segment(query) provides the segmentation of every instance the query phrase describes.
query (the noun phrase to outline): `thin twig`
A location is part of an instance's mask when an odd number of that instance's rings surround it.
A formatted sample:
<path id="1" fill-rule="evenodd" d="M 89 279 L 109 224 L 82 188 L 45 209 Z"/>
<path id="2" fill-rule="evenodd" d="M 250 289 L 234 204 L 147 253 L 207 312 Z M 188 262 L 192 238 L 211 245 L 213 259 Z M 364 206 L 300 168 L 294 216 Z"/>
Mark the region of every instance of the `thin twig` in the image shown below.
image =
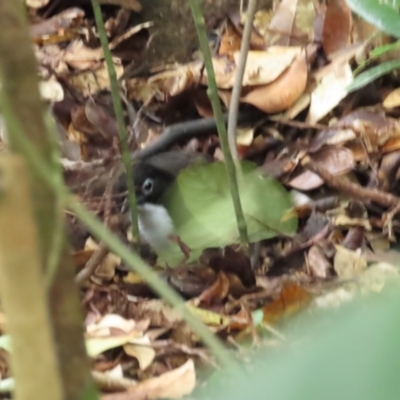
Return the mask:
<path id="1" fill-rule="evenodd" d="M 357 199 L 364 203 L 374 202 L 386 207 L 395 207 L 400 203 L 400 198 L 388 193 L 383 192 L 376 189 L 366 188 L 346 180 L 341 177 L 334 176 L 319 164 L 314 162 L 307 156 L 302 162 L 302 165 L 322 178 L 327 186 L 331 187 L 349 195 L 352 199 Z"/>
<path id="2" fill-rule="evenodd" d="M 251 35 L 253 26 L 253 21 L 256 8 L 256 0 L 249 0 L 248 6 L 246 14 L 246 20 L 241 45 L 239 60 L 236 71 L 229 108 L 228 127 L 228 137 L 230 150 L 234 161 L 237 162 L 238 158 L 236 143 L 236 135 L 238 111 L 243 78 L 247 61 L 247 57 L 250 46 Z"/>
<path id="3" fill-rule="evenodd" d="M 100 243 L 99 247 L 95 250 L 83 269 L 75 276 L 75 281 L 78 285 L 82 285 L 86 280 L 90 278 L 96 269 L 101 263 L 109 253 L 108 247 L 104 243 Z"/>
<path id="4" fill-rule="evenodd" d="M 92 0 L 92 5 L 99 36 L 104 55 L 110 82 L 110 86 L 114 109 L 117 121 L 122 150 L 122 160 L 126 170 L 128 194 L 128 200 L 130 208 L 133 232 L 133 236 L 137 238 L 137 242 L 140 246 L 140 239 L 138 223 L 136 198 L 134 188 L 132 162 L 129 149 L 127 132 L 125 126 L 117 78 L 109 47 L 100 6 L 98 0 Z"/>
<path id="5" fill-rule="evenodd" d="M 190 5 L 200 44 L 200 47 L 203 54 L 205 67 L 207 72 L 208 86 L 207 93 L 211 103 L 214 115 L 216 119 L 218 132 L 222 151 L 224 156 L 226 170 L 230 188 L 231 195 L 235 212 L 240 239 L 243 244 L 247 245 L 249 241 L 248 238 L 247 227 L 243 211 L 239 194 L 239 188 L 235 164 L 229 149 L 229 143 L 226 128 L 224 122 L 222 110 L 219 98 L 210 49 L 207 36 L 204 18 L 198 0 L 189 0 Z"/>

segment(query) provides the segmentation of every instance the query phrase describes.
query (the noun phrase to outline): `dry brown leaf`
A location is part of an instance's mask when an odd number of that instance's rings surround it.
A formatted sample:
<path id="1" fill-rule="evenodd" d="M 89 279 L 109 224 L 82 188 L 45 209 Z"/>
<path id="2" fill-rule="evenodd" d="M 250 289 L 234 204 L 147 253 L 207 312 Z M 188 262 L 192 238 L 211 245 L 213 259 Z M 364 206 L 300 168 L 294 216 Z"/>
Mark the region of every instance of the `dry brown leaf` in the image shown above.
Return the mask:
<path id="1" fill-rule="evenodd" d="M 196 298 L 186 303 L 187 308 L 196 316 L 201 319 L 204 324 L 215 327 L 219 329 L 223 328 L 229 325 L 230 321 L 230 317 L 222 314 L 197 307 L 198 302 Z"/>
<path id="2" fill-rule="evenodd" d="M 102 396 L 102 400 L 148 400 L 162 398 L 167 398 L 178 399 L 191 393 L 195 387 L 196 379 L 194 365 L 193 361 L 190 359 L 180 367 L 153 378 L 148 379 L 128 389 L 128 391 L 124 393 L 112 394 Z"/>
<path id="3" fill-rule="evenodd" d="M 351 279 L 357 276 L 366 269 L 367 265 L 367 260 L 361 255 L 361 248 L 355 251 L 349 250 L 344 247 L 340 245 L 335 245 L 336 253 L 334 259 L 334 268 L 339 277 L 345 279 Z"/>
<path id="4" fill-rule="evenodd" d="M 134 312 L 135 318 L 146 319 L 150 320 L 151 326 L 158 326 L 162 327 L 169 328 L 175 325 L 183 319 L 177 311 L 160 300 L 155 299 L 153 300 L 146 300 L 138 301 L 135 308 Z"/>
<path id="5" fill-rule="evenodd" d="M 185 90 L 193 87 L 199 81 L 203 65 L 201 62 L 196 61 L 188 64 L 178 66 L 174 69 L 162 72 L 149 78 L 147 84 L 165 95 L 173 96 L 177 95 Z"/>
<path id="6" fill-rule="evenodd" d="M 400 105 L 400 88 L 396 88 L 396 89 L 390 92 L 386 97 L 383 102 L 383 106 L 386 108 L 392 108 L 399 107 Z"/>
<path id="7" fill-rule="evenodd" d="M 87 70 L 96 67 L 98 64 L 104 57 L 103 51 L 101 47 L 95 48 L 90 48 L 84 45 L 83 41 L 80 39 L 71 42 L 67 47 L 61 54 L 60 59 L 65 62 L 73 68 L 79 71 Z"/>
<path id="8" fill-rule="evenodd" d="M 329 277 L 332 266 L 331 264 L 318 246 L 314 245 L 309 249 L 306 260 L 308 268 L 312 276 L 319 278 L 325 279 Z"/>
<path id="9" fill-rule="evenodd" d="M 323 30 L 322 45 L 326 55 L 329 56 L 333 53 L 344 48 L 349 42 L 352 29 L 352 16 L 351 11 L 345 0 L 330 0 L 327 5 L 327 9 L 325 15 Z"/>
<path id="10" fill-rule="evenodd" d="M 83 10 L 75 7 L 65 10 L 59 14 L 31 26 L 30 34 L 32 39 L 35 43 L 57 43 L 67 41 L 78 37 L 78 32 L 73 29 L 84 25 L 83 24 L 85 14 Z"/>
<path id="11" fill-rule="evenodd" d="M 306 86 L 308 71 L 305 51 L 304 51 L 296 57 L 296 58 L 289 68 L 273 82 L 268 85 L 260 86 L 251 89 L 246 95 L 241 97 L 241 101 L 247 103 L 251 104 L 263 111 L 267 113 L 275 113 L 286 110 L 292 106 L 304 92 Z"/>
<path id="12" fill-rule="evenodd" d="M 149 324 L 149 320 L 144 320 L 136 321 L 132 319 L 126 319 L 119 315 L 115 314 L 108 314 L 99 319 L 88 323 L 86 328 L 87 336 L 92 337 L 117 336 L 121 334 L 129 334 L 133 332 L 134 336 L 138 337 L 142 337 L 144 331 L 148 329 Z"/>
<path id="13" fill-rule="evenodd" d="M 26 0 L 26 5 L 29 7 L 37 9 L 45 6 L 48 4 L 50 0 Z"/>
<path id="14" fill-rule="evenodd" d="M 220 56 L 224 56 L 233 57 L 233 53 L 240 50 L 241 44 L 241 36 L 228 20 L 226 28 L 223 33 L 221 38 L 221 42 L 219 48 L 218 53 Z"/>
<path id="15" fill-rule="evenodd" d="M 279 4 L 269 25 L 270 38 L 269 42 L 270 44 L 286 46 L 303 45 L 311 41 L 312 39 L 314 29 L 313 25 L 316 13 L 313 2 L 309 0 L 284 0 Z"/>
<path id="16" fill-rule="evenodd" d="M 97 387 L 101 390 L 108 392 L 114 392 L 126 390 L 130 387 L 137 384 L 135 380 L 123 378 L 121 365 L 119 363 L 113 370 L 104 372 L 92 371 L 92 376 L 94 380 Z M 117 370 L 117 373 L 113 372 Z M 120 376 L 114 376 L 118 374 Z"/>
<path id="17" fill-rule="evenodd" d="M 130 355 L 138 360 L 140 369 L 143 370 L 150 366 L 154 359 L 156 354 L 154 349 L 150 345 L 150 341 L 146 335 L 147 346 L 146 344 L 133 344 L 129 343 L 124 345 L 123 348 L 126 354 Z"/>
<path id="18" fill-rule="evenodd" d="M 89 260 L 93 254 L 94 252 L 93 248 L 92 250 L 83 250 L 77 251 L 73 253 L 73 259 L 75 267 L 79 268 L 79 269 L 84 267 L 85 265 Z"/>
<path id="19" fill-rule="evenodd" d="M 330 68 L 326 70 L 326 74 L 323 76 L 311 95 L 311 103 L 308 115 L 306 121 L 311 124 L 315 124 L 330 112 L 347 94 L 347 88 L 353 80 L 353 74 L 350 66 L 348 62 L 336 63 L 334 68 Z"/>
<path id="20" fill-rule="evenodd" d="M 75 89 L 80 92 L 85 96 L 93 95 L 104 89 L 110 89 L 110 84 L 108 72 L 105 62 L 103 61 L 100 65 L 98 69 L 90 71 L 85 71 L 81 73 L 70 78 L 70 82 Z M 121 77 L 123 73 L 123 66 L 118 63 L 114 62 L 114 66 L 117 78 Z"/>
<path id="21" fill-rule="evenodd" d="M 352 170 L 354 166 L 354 159 L 352 151 L 344 147 L 332 147 L 328 148 L 324 148 L 317 153 L 313 154 L 312 157 L 313 162 L 323 165 L 326 170 L 333 175 L 338 176 L 342 175 Z M 320 186 L 325 182 L 316 174 L 308 170 L 305 170 L 288 182 L 290 186 L 299 190 L 311 190 Z"/>
<path id="22" fill-rule="evenodd" d="M 275 81 L 290 66 L 296 63 L 296 59 L 300 59 L 305 56 L 304 50 L 300 47 L 271 46 L 265 51 L 250 51 L 247 58 L 246 67 L 242 83 L 243 87 L 250 86 L 255 86 L 267 84 Z M 218 87 L 221 88 L 231 88 L 233 85 L 233 80 L 228 87 L 221 85 L 217 77 L 216 76 Z M 234 52 L 234 59 L 237 66 L 240 56 L 239 52 Z"/>
<path id="23" fill-rule="evenodd" d="M 229 281 L 227 277 L 224 272 L 219 272 L 217 279 L 211 286 L 206 289 L 199 295 L 197 299 L 198 303 L 204 303 L 209 304 L 215 302 L 219 302 L 223 300 L 227 295 L 229 291 Z"/>
<path id="24" fill-rule="evenodd" d="M 94 273 L 94 276 L 103 280 L 110 280 L 114 277 L 115 273 L 115 268 L 121 264 L 121 258 L 109 252 L 105 257 L 100 264 L 96 269 Z M 87 239 L 85 246 L 85 250 L 97 250 L 99 246 L 91 237 Z"/>
<path id="25" fill-rule="evenodd" d="M 279 296 L 272 302 L 263 307 L 263 321 L 266 323 L 271 323 L 275 322 L 283 317 L 283 316 L 291 314 L 298 311 L 306 306 L 311 300 L 311 295 L 306 290 L 299 286 L 295 284 L 291 283 L 287 283 L 283 287 Z"/>
<path id="26" fill-rule="evenodd" d="M 368 231 L 371 231 L 371 226 L 370 221 L 366 218 L 352 218 L 347 215 L 343 214 L 339 214 L 339 215 L 332 217 L 332 223 L 334 226 L 343 227 L 352 227 L 356 226 L 361 227 Z"/>

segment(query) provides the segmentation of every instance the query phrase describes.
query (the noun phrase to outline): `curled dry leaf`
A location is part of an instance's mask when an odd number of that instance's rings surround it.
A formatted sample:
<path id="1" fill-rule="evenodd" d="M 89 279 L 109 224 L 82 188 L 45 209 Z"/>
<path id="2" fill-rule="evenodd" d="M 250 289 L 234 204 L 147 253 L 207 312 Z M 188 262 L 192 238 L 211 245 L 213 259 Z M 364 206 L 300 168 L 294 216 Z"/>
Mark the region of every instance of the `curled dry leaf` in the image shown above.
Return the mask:
<path id="1" fill-rule="evenodd" d="M 49 2 L 51 0 L 26 0 L 26 5 L 29 7 L 36 9 L 46 6 Z"/>
<path id="2" fill-rule="evenodd" d="M 103 396 L 101 400 L 128 400 L 132 399 L 139 400 L 147 400 L 163 398 L 168 398 L 177 399 L 190 394 L 193 390 L 195 386 L 196 380 L 194 365 L 193 361 L 190 358 L 188 361 L 178 368 L 165 373 L 157 377 L 148 379 L 134 386 L 129 388 L 127 392 L 123 393 L 113 394 Z"/>
<path id="3" fill-rule="evenodd" d="M 312 159 L 314 163 L 320 164 L 333 175 L 338 176 L 342 175 L 352 170 L 354 166 L 354 159 L 352 151 L 344 147 L 331 147 L 320 150 L 319 152 L 312 155 Z M 311 190 L 323 185 L 323 180 L 316 174 L 308 170 L 305 170 L 288 182 L 290 186 L 299 190 Z"/>
<path id="4" fill-rule="evenodd" d="M 228 20 L 226 28 L 222 35 L 219 48 L 218 53 L 221 56 L 233 57 L 233 53 L 240 50 L 241 44 L 241 36 L 238 32 Z"/>
<path id="5" fill-rule="evenodd" d="M 103 59 L 104 56 L 103 51 L 100 47 L 96 48 L 90 48 L 84 45 L 81 39 L 79 39 L 71 42 L 68 46 L 62 53 L 60 58 L 70 66 L 76 70 L 81 71 L 93 68 L 97 65 L 99 61 Z"/>
<path id="6" fill-rule="evenodd" d="M 278 78 L 285 74 L 287 70 L 298 70 L 301 64 L 298 59 L 300 57 L 305 64 L 305 54 L 301 47 L 291 47 L 273 46 L 264 51 L 249 51 L 243 81 L 243 86 L 253 86 L 264 85 L 273 82 Z M 158 74 L 148 79 L 148 83 L 154 90 L 169 96 L 173 96 L 177 95 L 185 90 L 192 88 L 199 83 L 207 85 L 208 81 L 206 71 L 203 71 L 203 62 L 195 61 Z M 226 57 L 218 57 L 213 59 L 213 64 L 217 87 L 220 89 L 231 89 L 234 83 L 237 65 L 240 55 L 238 51 L 233 54 L 234 62 Z M 293 64 L 298 65 L 293 69 Z M 294 72 L 299 75 L 301 72 Z"/>
<path id="7" fill-rule="evenodd" d="M 179 66 L 174 69 L 162 72 L 149 78 L 148 81 L 148 85 L 166 95 L 173 96 L 177 95 L 185 90 L 193 87 L 197 83 L 200 78 L 202 70 L 202 63 L 197 61 Z"/>
<path id="8" fill-rule="evenodd" d="M 312 276 L 319 278 L 325 279 L 329 277 L 331 268 L 332 268 L 331 264 L 318 246 L 314 244 L 308 252 L 306 260 L 307 262 L 307 266 Z"/>
<path id="9" fill-rule="evenodd" d="M 93 95 L 104 89 L 110 89 L 110 83 L 107 68 L 103 61 L 97 70 L 85 71 L 77 75 L 70 78 L 70 82 L 76 90 L 80 92 L 85 96 Z M 123 73 L 123 66 L 114 62 L 114 67 L 117 77 L 117 79 L 121 77 Z"/>
<path id="10" fill-rule="evenodd" d="M 297 45 L 304 45 L 304 43 L 312 41 L 312 38 L 314 29 L 313 24 L 315 17 L 315 6 L 308 0 L 282 0 L 276 10 L 269 25 L 269 44 L 290 46 Z"/>
<path id="11" fill-rule="evenodd" d="M 392 108 L 399 107 L 400 105 L 400 88 L 396 88 L 388 94 L 384 100 L 383 105 L 386 108 Z"/>
<path id="12" fill-rule="evenodd" d="M 213 284 L 202 292 L 198 298 L 198 303 L 204 303 L 209 304 L 215 302 L 220 302 L 226 297 L 229 292 L 229 281 L 227 277 L 224 272 L 219 272 L 217 279 Z"/>
<path id="13" fill-rule="evenodd" d="M 108 392 L 114 392 L 126 390 L 130 387 L 135 385 L 138 383 L 132 379 L 122 378 L 122 370 L 120 376 L 115 376 L 114 370 L 120 370 L 123 368 L 119 365 L 112 370 L 110 375 L 109 371 L 106 372 L 92 371 L 92 376 L 95 383 L 98 389 Z"/>
<path id="14" fill-rule="evenodd" d="M 241 97 L 241 101 L 247 103 L 251 104 L 267 113 L 275 113 L 286 110 L 291 107 L 302 94 L 306 87 L 308 71 L 306 56 L 304 49 L 295 59 L 288 69 L 284 72 L 274 81 L 267 85 L 255 87 L 249 91 L 246 95 Z"/>
<path id="15" fill-rule="evenodd" d="M 250 49 L 255 50 L 264 50 L 266 47 L 266 45 L 263 34 L 257 30 L 258 29 L 254 26 L 254 20 L 250 37 Z M 239 13 L 233 13 L 229 15 L 229 20 L 240 36 L 242 37 L 244 29 L 244 25 L 246 22 L 247 16 L 244 12 L 240 17 Z M 239 47 L 238 51 L 241 48 Z"/>
<path id="16" fill-rule="evenodd" d="M 109 252 L 104 258 L 98 266 L 95 271 L 94 276 L 101 279 L 106 280 L 110 280 L 114 277 L 115 273 L 115 268 L 121 264 L 121 258 Z M 85 246 L 85 250 L 97 250 L 99 246 L 92 238 L 88 238 Z"/>
<path id="17" fill-rule="evenodd" d="M 324 22 L 322 40 L 322 45 L 326 55 L 328 56 L 335 52 L 344 48 L 349 42 L 352 29 L 352 16 L 351 11 L 345 0 L 330 0 L 327 5 Z"/>
<path id="18" fill-rule="evenodd" d="M 146 343 L 136 344 L 128 343 L 123 346 L 125 353 L 137 359 L 139 364 L 140 369 L 143 370 L 150 366 L 154 359 L 156 354 L 154 349 L 150 345 L 150 340 L 146 335 Z"/>
<path id="19" fill-rule="evenodd" d="M 250 51 L 248 54 L 245 71 L 242 83 L 243 86 L 254 86 L 267 84 L 273 82 L 290 66 L 297 62 L 295 60 L 304 56 L 304 50 L 300 47 L 271 46 L 265 51 Z M 231 88 L 233 84 L 234 75 L 232 81 L 228 86 L 221 86 L 221 85 L 217 77 L 217 83 L 219 88 Z M 234 59 L 237 66 L 238 64 L 240 55 L 239 51 L 234 53 Z"/>
<path id="20" fill-rule="evenodd" d="M 338 63 L 326 70 L 326 74 L 322 77 L 320 82 L 312 93 L 311 98 L 311 103 L 306 123 L 315 124 L 330 112 L 347 94 L 347 88 L 353 80 L 353 76 L 351 68 L 348 62 L 344 62 L 342 63 Z"/>
<path id="21" fill-rule="evenodd" d="M 311 142 L 310 147 L 310 151 L 314 152 L 320 148 L 325 144 L 342 144 L 351 141 L 356 138 L 361 139 L 363 143 L 359 141 L 351 144 L 356 160 L 364 160 L 366 156 L 366 150 L 369 152 L 376 152 L 380 147 L 384 152 L 396 150 L 400 139 L 400 123 L 395 119 L 387 117 L 384 114 L 362 110 L 356 110 L 343 117 L 332 126 L 318 133 Z M 356 152 L 361 145 L 362 148 L 360 153 Z"/>

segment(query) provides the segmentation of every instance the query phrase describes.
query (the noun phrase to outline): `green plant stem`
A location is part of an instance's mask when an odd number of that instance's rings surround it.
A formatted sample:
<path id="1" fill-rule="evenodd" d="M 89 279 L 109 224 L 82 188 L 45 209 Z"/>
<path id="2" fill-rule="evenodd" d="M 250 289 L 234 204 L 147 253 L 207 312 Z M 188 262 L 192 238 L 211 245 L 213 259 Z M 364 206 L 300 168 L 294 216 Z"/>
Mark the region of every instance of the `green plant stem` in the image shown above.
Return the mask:
<path id="1" fill-rule="evenodd" d="M 249 2 L 246 14 L 246 20 L 241 45 L 239 60 L 236 71 L 234 85 L 233 85 L 231 98 L 229 106 L 228 125 L 228 138 L 230 150 L 233 158 L 236 163 L 238 162 L 238 157 L 236 143 L 237 117 L 242 87 L 242 83 L 246 65 L 248 52 L 250 47 L 250 42 L 257 1 L 255 0 L 249 0 Z"/>
<path id="2" fill-rule="evenodd" d="M 132 162 L 130 154 L 127 135 L 119 91 L 118 81 L 112 59 L 111 51 L 110 51 L 100 6 L 98 0 L 92 0 L 92 5 L 97 28 L 102 48 L 104 53 L 104 57 L 107 67 L 110 83 L 111 92 L 114 109 L 116 117 L 121 144 L 122 154 L 122 160 L 126 171 L 128 194 L 128 200 L 130 208 L 132 225 L 133 231 L 133 235 L 137 240 L 138 245 L 140 245 L 140 238 L 137 214 L 137 205 L 133 177 Z"/>
<path id="3" fill-rule="evenodd" d="M 118 255 L 124 260 L 126 264 L 144 278 L 154 291 L 162 297 L 175 308 L 190 325 L 203 342 L 210 348 L 222 366 L 226 368 L 232 368 L 236 363 L 228 352 L 221 343 L 200 320 L 189 311 L 181 297 L 162 280 L 158 276 L 143 260 L 126 246 L 97 219 L 80 204 L 71 197 L 67 197 L 67 206 L 76 214 L 81 221 L 85 223 L 97 238 L 107 244 L 108 248 L 114 253 Z"/>
<path id="4" fill-rule="evenodd" d="M 184 306 L 184 303 L 180 296 L 172 289 L 137 255 L 128 247 L 121 242 L 116 235 L 112 233 L 96 218 L 78 202 L 72 197 L 66 187 L 53 177 L 47 166 L 38 155 L 36 150 L 21 132 L 19 122 L 15 117 L 6 99 L 4 99 L 3 106 L 5 115 L 7 112 L 9 124 L 12 125 L 16 140 L 25 158 L 30 160 L 30 164 L 35 170 L 37 174 L 41 176 L 51 189 L 55 191 L 65 206 L 71 209 L 88 227 L 94 236 L 105 243 L 111 251 L 120 256 L 132 270 L 136 271 L 150 286 L 153 290 L 181 312 L 184 319 L 188 322 L 199 337 L 213 352 L 221 365 L 225 367 L 233 367 L 236 363 L 219 339 L 213 335 L 207 327 Z"/>
<path id="5" fill-rule="evenodd" d="M 208 82 L 208 88 L 207 93 L 210 99 L 215 117 L 222 150 L 224 157 L 231 195 L 234 207 L 240 239 L 243 245 L 247 245 L 249 241 L 248 238 L 247 227 L 240 199 L 236 167 L 229 149 L 229 143 L 220 101 L 218 95 L 217 86 L 213 66 L 211 54 L 207 37 L 205 22 L 198 0 L 189 0 L 190 5 L 200 44 L 200 47 L 203 54 L 205 67 L 207 72 Z"/>

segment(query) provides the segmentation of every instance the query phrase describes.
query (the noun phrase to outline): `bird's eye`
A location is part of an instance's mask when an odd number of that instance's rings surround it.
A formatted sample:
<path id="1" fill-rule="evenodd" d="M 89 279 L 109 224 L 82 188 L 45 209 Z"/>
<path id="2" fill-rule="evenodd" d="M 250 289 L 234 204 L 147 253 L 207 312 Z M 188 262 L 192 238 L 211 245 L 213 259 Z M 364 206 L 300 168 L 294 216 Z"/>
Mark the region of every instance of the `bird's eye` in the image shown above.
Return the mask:
<path id="1" fill-rule="evenodd" d="M 153 180 L 151 178 L 147 178 L 144 182 L 142 186 L 142 190 L 145 195 L 148 195 L 152 193 L 154 184 L 153 185 Z"/>

